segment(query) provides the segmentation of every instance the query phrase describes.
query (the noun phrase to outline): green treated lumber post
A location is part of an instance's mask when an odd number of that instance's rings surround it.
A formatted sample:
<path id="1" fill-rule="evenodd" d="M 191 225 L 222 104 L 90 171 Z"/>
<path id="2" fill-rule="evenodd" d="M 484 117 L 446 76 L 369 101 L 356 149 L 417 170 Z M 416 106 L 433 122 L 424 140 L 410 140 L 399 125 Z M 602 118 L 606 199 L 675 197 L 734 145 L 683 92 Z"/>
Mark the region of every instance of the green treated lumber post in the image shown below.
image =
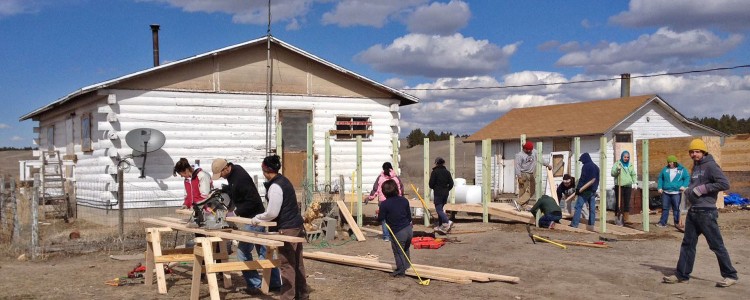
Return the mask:
<path id="1" fill-rule="evenodd" d="M 489 220 L 488 206 L 490 199 L 490 192 L 491 174 L 490 170 L 491 166 L 491 139 L 486 139 L 482 141 L 482 195 L 483 217 L 483 222 L 488 224 Z"/>
<path id="2" fill-rule="evenodd" d="M 429 204 L 431 199 L 430 194 L 429 179 L 430 175 L 430 169 L 429 144 L 429 138 L 424 138 L 423 141 L 423 177 L 423 189 L 422 194 L 425 204 Z M 430 215 L 429 211 L 426 207 L 423 215 L 424 219 L 424 225 L 429 227 L 430 223 L 429 219 Z"/>
<path id="3" fill-rule="evenodd" d="M 641 166 L 642 170 L 642 211 L 642 216 L 643 232 L 649 232 L 650 221 L 649 208 L 649 140 L 642 140 L 642 153 L 643 157 Z"/>
<path id="4" fill-rule="evenodd" d="M 456 176 L 455 163 L 455 136 L 451 135 L 449 139 L 449 159 L 450 161 L 449 166 L 449 170 L 453 179 L 455 180 Z M 449 199 L 449 203 L 454 204 L 455 202 L 455 185 L 454 188 L 450 190 Z"/>
<path id="5" fill-rule="evenodd" d="M 362 210 L 363 210 L 362 203 L 362 169 L 363 171 L 362 162 L 362 138 L 360 134 L 356 138 L 356 168 L 356 181 L 357 179 L 356 188 L 356 196 L 351 200 L 357 202 L 357 225 L 362 227 L 363 223 L 363 219 Z"/>
<path id="6" fill-rule="evenodd" d="M 515 189 L 516 193 L 516 197 L 517 201 L 520 201 L 521 191 L 520 192 L 520 187 L 518 182 L 518 178 L 515 178 L 514 181 Z M 520 137 L 520 143 L 519 147 L 521 150 L 526 141 L 526 134 L 521 134 Z M 515 159 L 513 165 L 515 169 Z"/>
<path id="7" fill-rule="evenodd" d="M 275 135 L 276 141 L 276 153 L 280 158 L 280 163 L 281 161 L 283 166 L 283 146 L 282 125 L 279 121 L 276 124 L 276 137 Z"/>
<path id="8" fill-rule="evenodd" d="M 332 189 L 332 180 L 331 175 L 332 177 L 331 170 L 332 166 L 331 165 L 331 153 L 330 136 L 330 132 L 326 131 L 325 134 L 325 183 L 324 192 L 327 197 L 331 193 Z"/>
<path id="9" fill-rule="evenodd" d="M 392 138 L 392 165 L 397 174 L 400 175 L 399 154 L 399 142 L 398 137 L 399 136 L 395 135 Z"/>
<path id="10" fill-rule="evenodd" d="M 520 144 L 522 147 L 525 143 L 526 141 L 526 134 L 521 134 L 520 137 Z"/>
<path id="11" fill-rule="evenodd" d="M 544 169 L 542 165 L 544 161 L 543 160 L 543 144 L 541 141 L 536 143 L 535 147 L 537 151 L 536 152 L 537 157 L 536 158 L 537 163 L 535 166 L 535 189 L 534 194 L 537 199 L 532 200 L 536 200 L 544 194 L 545 189 L 543 189 L 542 182 L 543 182 L 542 177 L 543 179 L 542 173 Z M 546 172 L 544 176 L 546 178 Z"/>
<path id="12" fill-rule="evenodd" d="M 599 177 L 600 175 L 599 185 L 598 189 L 600 197 L 599 207 L 600 223 L 600 230 L 602 233 L 606 233 L 607 208 L 606 205 L 606 187 L 608 171 L 607 162 L 607 140 L 606 136 L 600 136 L 600 161 L 599 166 L 600 170 Z"/>
<path id="13" fill-rule="evenodd" d="M 581 162 L 577 160 L 582 157 L 581 156 L 581 138 L 579 137 L 574 137 L 573 140 L 573 153 L 577 157 L 573 158 L 573 164 L 575 168 L 576 171 L 575 178 L 581 178 Z"/>
<path id="14" fill-rule="evenodd" d="M 307 160 L 306 169 L 306 175 L 307 181 L 305 185 L 306 200 L 306 204 L 309 205 L 312 203 L 312 197 L 314 189 L 315 182 L 314 173 L 314 164 L 313 141 L 313 123 L 307 123 L 307 133 L 306 162 Z"/>

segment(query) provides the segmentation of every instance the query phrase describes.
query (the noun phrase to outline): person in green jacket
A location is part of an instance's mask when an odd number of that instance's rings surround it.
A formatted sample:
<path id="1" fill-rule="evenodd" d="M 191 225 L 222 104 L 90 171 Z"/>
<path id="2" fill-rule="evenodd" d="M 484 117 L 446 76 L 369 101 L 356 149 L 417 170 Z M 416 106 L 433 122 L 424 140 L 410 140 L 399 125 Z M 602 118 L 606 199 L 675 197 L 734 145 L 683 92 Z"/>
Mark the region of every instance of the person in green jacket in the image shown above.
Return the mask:
<path id="1" fill-rule="evenodd" d="M 636 173 L 633 164 L 630 164 L 630 153 L 627 151 L 622 151 L 620 160 L 614 164 L 611 171 L 611 175 L 615 178 L 614 192 L 617 205 L 615 208 L 615 212 L 617 219 L 625 223 L 629 223 L 629 215 L 631 198 L 632 186 L 636 181 Z"/>
<path id="2" fill-rule="evenodd" d="M 676 155 L 670 155 L 667 159 L 667 165 L 663 168 L 658 177 L 658 183 L 657 185 L 658 191 L 661 195 L 662 205 L 662 214 L 659 222 L 656 226 L 661 227 L 666 227 L 670 208 L 672 209 L 674 217 L 674 225 L 678 226 L 680 218 L 680 210 L 681 194 L 688 187 L 690 180 L 690 174 L 683 166 L 678 163 Z"/>
<path id="3" fill-rule="evenodd" d="M 539 227 L 543 227 L 553 229 L 556 223 L 558 223 L 562 217 L 562 211 L 560 207 L 555 200 L 551 197 L 547 195 L 544 195 L 538 199 L 533 207 L 529 211 L 533 214 L 532 219 L 534 223 L 536 220 L 536 215 L 537 211 L 541 210 L 544 215 L 539 219 Z"/>

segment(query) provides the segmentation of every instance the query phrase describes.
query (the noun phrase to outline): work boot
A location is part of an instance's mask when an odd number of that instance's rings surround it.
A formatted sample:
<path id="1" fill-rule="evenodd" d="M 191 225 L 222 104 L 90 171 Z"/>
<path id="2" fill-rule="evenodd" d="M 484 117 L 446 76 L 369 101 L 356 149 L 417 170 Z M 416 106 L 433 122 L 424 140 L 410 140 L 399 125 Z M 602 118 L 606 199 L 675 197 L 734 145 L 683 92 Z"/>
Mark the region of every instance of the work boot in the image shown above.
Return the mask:
<path id="1" fill-rule="evenodd" d="M 591 231 L 595 231 L 595 229 L 594 225 L 587 225 L 586 228 L 586 230 Z"/>
<path id="2" fill-rule="evenodd" d="M 668 276 L 664 276 L 663 279 L 663 283 L 671 284 L 680 283 L 688 283 L 688 280 L 690 279 L 681 279 L 679 278 L 675 275 L 672 275 Z M 718 285 L 720 283 L 717 283 L 717 287 Z"/>
<path id="3" fill-rule="evenodd" d="M 737 279 L 728 278 L 724 278 L 723 280 L 716 283 L 716 287 L 728 287 L 734 285 L 737 281 Z"/>

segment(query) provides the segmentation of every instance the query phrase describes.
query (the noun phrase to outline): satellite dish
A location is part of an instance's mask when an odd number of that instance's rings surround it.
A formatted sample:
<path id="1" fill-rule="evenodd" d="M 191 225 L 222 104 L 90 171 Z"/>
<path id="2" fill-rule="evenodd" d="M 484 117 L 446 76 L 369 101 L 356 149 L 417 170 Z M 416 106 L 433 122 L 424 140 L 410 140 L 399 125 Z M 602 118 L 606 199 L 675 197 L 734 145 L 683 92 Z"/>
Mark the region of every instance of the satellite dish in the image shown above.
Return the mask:
<path id="1" fill-rule="evenodd" d="M 127 145 L 133 149 L 133 156 L 136 157 L 144 156 L 143 163 L 141 170 L 141 174 L 140 178 L 145 178 L 145 165 L 148 152 L 149 153 L 161 149 L 166 140 L 165 135 L 158 130 L 149 128 L 138 128 L 127 133 L 125 138 Z"/>

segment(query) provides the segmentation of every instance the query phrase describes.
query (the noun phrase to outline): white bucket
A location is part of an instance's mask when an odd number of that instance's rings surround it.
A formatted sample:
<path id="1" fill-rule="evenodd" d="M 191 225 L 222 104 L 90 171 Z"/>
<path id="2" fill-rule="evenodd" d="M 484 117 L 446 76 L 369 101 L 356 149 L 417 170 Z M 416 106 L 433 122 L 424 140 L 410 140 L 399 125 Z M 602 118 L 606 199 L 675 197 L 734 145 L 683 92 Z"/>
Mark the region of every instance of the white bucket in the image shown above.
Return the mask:
<path id="1" fill-rule="evenodd" d="M 423 213 L 423 208 L 416 207 L 415 209 L 414 207 L 414 216 L 417 217 L 423 217 L 424 211 Z"/>
<path id="2" fill-rule="evenodd" d="M 455 203 L 479 204 L 481 203 L 481 199 L 482 193 L 481 186 L 475 185 L 460 185 L 455 187 Z"/>
<path id="3" fill-rule="evenodd" d="M 454 180 L 454 186 L 459 186 L 466 185 L 466 179 L 462 178 L 457 178 L 455 179 Z"/>

